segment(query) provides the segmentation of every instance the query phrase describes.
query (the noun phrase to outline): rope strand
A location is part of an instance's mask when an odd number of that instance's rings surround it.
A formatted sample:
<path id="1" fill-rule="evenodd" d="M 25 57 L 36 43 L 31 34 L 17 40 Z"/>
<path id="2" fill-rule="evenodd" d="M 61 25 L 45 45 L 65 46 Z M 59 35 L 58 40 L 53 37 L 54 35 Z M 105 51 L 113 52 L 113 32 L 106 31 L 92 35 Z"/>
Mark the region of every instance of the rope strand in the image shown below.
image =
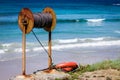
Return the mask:
<path id="1" fill-rule="evenodd" d="M 36 39 L 42 47 L 47 54 L 49 58 L 51 58 L 48 52 L 43 45 L 36 35 L 32 29 L 32 32 Z"/>

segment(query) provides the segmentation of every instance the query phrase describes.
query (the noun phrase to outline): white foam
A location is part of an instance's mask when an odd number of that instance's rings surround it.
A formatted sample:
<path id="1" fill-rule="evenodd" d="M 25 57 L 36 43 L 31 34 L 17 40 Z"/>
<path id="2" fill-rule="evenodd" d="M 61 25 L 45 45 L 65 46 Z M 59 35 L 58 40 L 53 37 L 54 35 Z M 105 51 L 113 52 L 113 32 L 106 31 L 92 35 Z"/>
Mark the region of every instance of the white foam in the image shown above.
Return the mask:
<path id="1" fill-rule="evenodd" d="M 67 39 L 53 40 L 52 50 L 57 50 L 66 49 L 77 48 L 84 47 L 82 48 L 89 47 L 102 47 L 106 46 L 119 45 L 120 47 L 120 40 L 115 38 L 107 37 L 99 37 L 97 38 L 78 38 L 80 39 L 76 38 L 72 39 Z M 12 53 L 21 53 L 22 51 L 21 45 L 20 47 L 18 42 L 18 47 L 15 46 L 17 45 L 12 45 L 15 43 L 10 43 L 8 44 L 0 44 L 2 45 L 2 49 L 0 49 L 0 54 L 2 54 L 7 53 L 5 54 Z M 39 44 L 37 44 L 33 46 L 32 45 L 27 47 L 26 52 L 32 52 L 36 51 L 34 52 L 39 51 L 43 51 L 45 50 L 41 47 L 37 45 Z M 48 48 L 48 46 L 45 46 L 46 51 Z M 4 46 L 9 46 L 7 47 Z M 31 44 L 30 42 L 29 44 Z"/>
<path id="2" fill-rule="evenodd" d="M 4 47 L 8 47 L 12 45 L 10 43 L 6 43 L 1 45 Z"/>
<path id="3" fill-rule="evenodd" d="M 99 37 L 97 38 L 87 38 L 79 39 L 79 40 L 84 42 L 89 41 L 102 41 L 108 37 Z"/>
<path id="4" fill-rule="evenodd" d="M 120 35 L 120 30 L 116 30 L 115 33 L 119 33 Z"/>
<path id="5" fill-rule="evenodd" d="M 53 46 L 54 51 L 55 50 L 66 49 L 75 48 L 84 47 L 82 48 L 87 47 L 101 47 L 108 46 L 119 45 L 120 47 L 120 40 L 115 40 L 117 41 L 102 41 L 96 42 L 82 43 L 71 44 L 63 45 L 65 44 L 61 45 L 57 45 Z"/>
<path id="6" fill-rule="evenodd" d="M 17 48 L 13 51 L 16 52 L 22 52 L 22 48 Z M 30 50 L 31 49 L 26 49 L 26 52 L 29 52 Z"/>
<path id="7" fill-rule="evenodd" d="M 58 40 L 58 43 L 63 44 L 74 43 L 83 42 L 87 43 L 85 42 L 92 42 L 90 41 L 94 42 L 95 40 L 95 42 L 99 41 L 103 41 L 107 39 L 107 40 L 112 38 L 108 37 L 99 37 L 97 38 L 80 38 L 68 39 L 62 39 Z"/>
<path id="8" fill-rule="evenodd" d="M 76 22 L 79 22 L 79 19 L 77 19 Z"/>
<path id="9" fill-rule="evenodd" d="M 78 39 L 63 39 L 59 40 L 59 43 L 74 43 L 78 41 Z"/>
<path id="10" fill-rule="evenodd" d="M 43 48 L 41 47 L 36 47 L 31 50 L 35 51 L 43 51 Z M 47 50 L 49 48 L 47 47 L 43 47 Z"/>
<path id="11" fill-rule="evenodd" d="M 32 49 L 34 50 L 32 51 L 38 51 L 42 49 L 38 47 L 36 47 Z"/>
<path id="12" fill-rule="evenodd" d="M 1 49 L 0 52 L 0 54 L 4 54 L 4 53 L 8 52 L 8 49 Z"/>
<path id="13" fill-rule="evenodd" d="M 16 52 L 22 52 L 22 48 L 17 48 L 13 51 Z"/>
<path id="14" fill-rule="evenodd" d="M 87 19 L 88 22 L 94 22 L 92 23 L 101 22 L 106 19 L 104 19 L 104 18 L 102 19 Z"/>
<path id="15" fill-rule="evenodd" d="M 81 48 L 91 48 L 91 47 L 93 48 L 102 47 L 100 48 L 105 47 L 116 46 L 120 46 L 120 40 L 118 39 L 111 38 L 105 37 L 100 37 L 98 38 L 90 38 L 76 39 L 78 38 L 72 39 L 68 39 L 61 41 L 61 44 L 58 39 L 57 41 L 58 41 L 57 43 L 55 39 L 55 41 L 56 45 L 55 43 L 52 47 L 52 50 L 60 51 L 61 50 L 71 49 L 78 48 L 78 49 Z M 17 45 L 12 45 L 9 47 L 13 47 L 12 48 L 8 48 L 4 47 L 6 48 L 3 47 L 1 50 L 0 48 L 0 55 L 4 55 L 5 54 L 9 56 L 11 54 L 9 53 L 14 53 L 15 57 L 14 55 L 14 58 L 11 58 L 11 56 L 7 58 L 7 60 L 16 58 L 17 57 L 18 59 L 18 53 L 22 53 L 22 49 L 21 46 L 17 47 L 15 46 Z M 31 47 L 30 45 L 30 47 L 28 46 L 26 50 L 27 53 L 39 52 L 43 52 L 44 50 L 42 47 L 38 46 L 38 44 L 35 45 Z M 36 54 L 36 53 L 34 54 L 30 54 L 29 56 L 37 55 Z M 48 46 L 45 46 L 46 51 L 48 48 Z M 5 47 L 7 45 L 8 46 L 10 45 L 4 44 Z M 3 56 L 3 57 L 2 61 L 4 58 L 7 56 Z M 15 43 L 11 43 L 9 44 L 13 44 Z M 31 44 L 30 42 L 29 44 Z"/>
<path id="16" fill-rule="evenodd" d="M 0 54 L 2 54 L 6 52 L 4 50 L 0 50 Z"/>
<path id="17" fill-rule="evenodd" d="M 118 4 L 114 4 L 112 5 L 120 6 L 120 3 L 116 3 Z"/>

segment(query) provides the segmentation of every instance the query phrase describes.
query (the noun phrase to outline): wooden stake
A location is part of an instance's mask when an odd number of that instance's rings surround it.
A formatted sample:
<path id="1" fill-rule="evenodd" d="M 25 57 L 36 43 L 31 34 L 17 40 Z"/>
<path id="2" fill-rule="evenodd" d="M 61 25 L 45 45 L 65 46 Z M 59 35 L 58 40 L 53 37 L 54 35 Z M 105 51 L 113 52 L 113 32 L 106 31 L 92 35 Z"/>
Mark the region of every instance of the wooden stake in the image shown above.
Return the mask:
<path id="1" fill-rule="evenodd" d="M 51 58 L 52 53 L 51 46 L 52 46 L 51 37 L 51 31 L 49 32 L 49 36 L 48 47 L 49 47 L 48 50 L 48 68 L 51 69 L 52 69 L 52 56 Z"/>
<path id="2" fill-rule="evenodd" d="M 26 31 L 26 27 L 25 26 L 23 31 L 22 38 L 22 75 L 26 75 L 26 33 L 25 35 Z"/>

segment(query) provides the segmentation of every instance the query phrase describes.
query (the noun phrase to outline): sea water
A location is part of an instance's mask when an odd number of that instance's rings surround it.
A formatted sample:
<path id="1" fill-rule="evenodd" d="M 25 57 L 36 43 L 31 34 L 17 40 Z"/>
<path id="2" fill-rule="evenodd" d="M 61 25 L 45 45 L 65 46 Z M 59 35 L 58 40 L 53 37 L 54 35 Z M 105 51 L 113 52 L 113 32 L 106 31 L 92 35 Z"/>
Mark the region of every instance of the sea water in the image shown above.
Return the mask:
<path id="1" fill-rule="evenodd" d="M 97 48 L 112 47 L 116 48 L 114 47 L 120 48 L 120 7 L 119 3 L 115 4 L 113 3 L 108 5 L 102 4 L 89 4 L 73 3 L 75 4 L 69 3 L 49 3 L 45 4 L 41 3 L 19 3 L 15 2 L 17 3 L 0 3 L 0 61 L 4 61 L 19 58 L 21 58 L 22 48 L 22 33 L 19 27 L 18 22 L 18 15 L 22 8 L 26 7 L 30 9 L 33 13 L 40 12 L 46 7 L 50 7 L 53 8 L 53 9 L 56 14 L 57 21 L 55 29 L 52 32 L 52 49 L 58 53 L 62 50 L 70 50 L 68 51 L 78 48 L 78 52 L 81 48 L 89 49 L 93 47 L 95 51 L 96 49 Z M 44 52 L 44 50 L 40 45 L 34 36 L 32 32 L 31 33 L 26 35 L 27 37 L 27 41 L 26 39 L 27 44 L 26 53 L 32 53 L 28 55 L 28 57 L 37 55 Z M 48 32 L 47 32 L 43 29 L 36 29 L 34 28 L 33 30 L 46 49 L 49 47 L 47 47 L 48 37 Z M 119 57 L 120 55 L 115 55 Z"/>

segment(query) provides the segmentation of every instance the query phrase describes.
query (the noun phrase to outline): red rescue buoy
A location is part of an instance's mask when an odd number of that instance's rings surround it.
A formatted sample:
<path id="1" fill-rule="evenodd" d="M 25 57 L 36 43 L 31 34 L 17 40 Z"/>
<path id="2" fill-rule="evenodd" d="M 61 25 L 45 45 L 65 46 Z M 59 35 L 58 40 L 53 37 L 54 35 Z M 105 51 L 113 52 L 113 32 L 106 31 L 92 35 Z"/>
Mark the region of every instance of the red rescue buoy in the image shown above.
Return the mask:
<path id="1" fill-rule="evenodd" d="M 75 70 L 77 67 L 78 69 L 78 66 L 76 62 L 62 62 L 64 63 L 60 63 L 55 66 L 56 69 L 61 69 L 62 71 L 69 72 Z"/>

